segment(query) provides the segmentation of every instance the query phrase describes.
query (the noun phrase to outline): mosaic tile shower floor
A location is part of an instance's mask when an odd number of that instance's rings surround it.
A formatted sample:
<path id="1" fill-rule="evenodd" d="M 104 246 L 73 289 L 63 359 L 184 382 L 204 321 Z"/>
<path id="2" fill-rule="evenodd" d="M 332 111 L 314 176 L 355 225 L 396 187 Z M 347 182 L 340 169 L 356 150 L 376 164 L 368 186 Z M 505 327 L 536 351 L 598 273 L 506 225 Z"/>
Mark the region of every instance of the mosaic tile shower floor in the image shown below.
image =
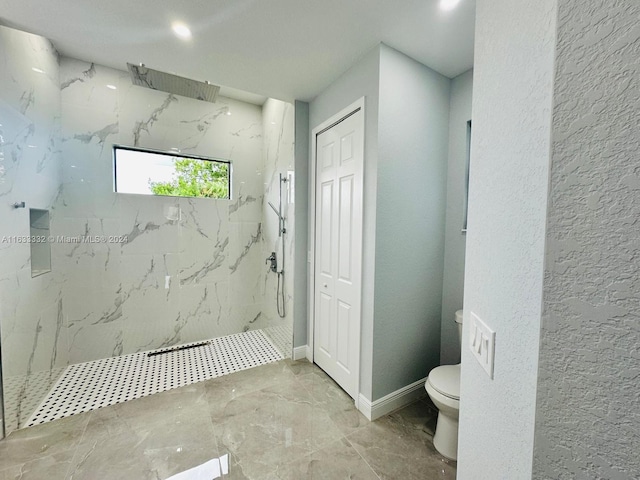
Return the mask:
<path id="1" fill-rule="evenodd" d="M 283 359 L 283 354 L 262 331 L 256 330 L 208 340 L 205 345 L 150 356 L 147 354 L 161 351 L 166 349 L 120 356 L 69 366 L 24 426 L 32 426 L 73 415 L 203 381 Z M 183 345 L 196 345 L 201 341 Z"/>

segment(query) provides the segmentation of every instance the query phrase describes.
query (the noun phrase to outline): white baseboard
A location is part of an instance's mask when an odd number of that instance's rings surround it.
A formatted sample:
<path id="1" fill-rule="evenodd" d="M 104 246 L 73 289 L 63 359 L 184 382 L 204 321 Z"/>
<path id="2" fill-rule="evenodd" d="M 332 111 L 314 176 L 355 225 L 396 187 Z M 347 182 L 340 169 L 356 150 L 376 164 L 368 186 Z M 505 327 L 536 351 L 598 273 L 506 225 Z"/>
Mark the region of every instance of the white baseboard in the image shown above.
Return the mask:
<path id="1" fill-rule="evenodd" d="M 422 397 L 426 394 L 424 386 L 427 379 L 426 377 L 391 393 L 379 399 L 372 402 L 360 394 L 358 400 L 358 410 L 367 418 L 372 421 L 407 405 L 417 399 Z"/>
<path id="2" fill-rule="evenodd" d="M 302 359 L 307 358 L 307 347 L 308 346 L 304 345 L 303 346 L 295 347 L 293 350 L 293 360 L 298 360 Z"/>

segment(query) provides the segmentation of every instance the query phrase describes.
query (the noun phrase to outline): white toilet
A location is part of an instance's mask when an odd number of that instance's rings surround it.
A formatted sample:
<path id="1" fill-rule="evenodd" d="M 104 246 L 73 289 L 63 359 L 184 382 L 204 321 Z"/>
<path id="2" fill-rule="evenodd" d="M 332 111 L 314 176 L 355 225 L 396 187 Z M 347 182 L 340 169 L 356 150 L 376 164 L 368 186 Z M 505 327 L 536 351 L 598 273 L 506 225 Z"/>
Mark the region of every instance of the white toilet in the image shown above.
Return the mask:
<path id="1" fill-rule="evenodd" d="M 453 460 L 457 460 L 458 429 L 460 386 L 460 364 L 455 365 L 445 365 L 434 368 L 430 373 L 425 384 L 425 388 L 429 396 L 439 411 L 436 430 L 433 440 L 434 445 L 438 452 L 445 457 Z M 462 309 L 455 312 L 455 322 L 457 323 L 459 340 L 462 341 Z"/>

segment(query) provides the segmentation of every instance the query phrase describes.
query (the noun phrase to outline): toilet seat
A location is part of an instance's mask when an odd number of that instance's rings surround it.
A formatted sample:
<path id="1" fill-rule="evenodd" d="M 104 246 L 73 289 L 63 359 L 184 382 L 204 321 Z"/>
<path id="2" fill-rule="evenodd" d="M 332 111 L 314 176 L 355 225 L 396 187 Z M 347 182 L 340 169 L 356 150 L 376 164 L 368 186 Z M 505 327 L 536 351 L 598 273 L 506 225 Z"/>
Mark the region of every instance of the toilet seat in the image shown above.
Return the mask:
<path id="1" fill-rule="evenodd" d="M 428 383 L 439 393 L 447 397 L 458 401 L 460 397 L 460 364 L 455 365 L 446 365 L 437 367 L 430 372 L 428 378 Z"/>

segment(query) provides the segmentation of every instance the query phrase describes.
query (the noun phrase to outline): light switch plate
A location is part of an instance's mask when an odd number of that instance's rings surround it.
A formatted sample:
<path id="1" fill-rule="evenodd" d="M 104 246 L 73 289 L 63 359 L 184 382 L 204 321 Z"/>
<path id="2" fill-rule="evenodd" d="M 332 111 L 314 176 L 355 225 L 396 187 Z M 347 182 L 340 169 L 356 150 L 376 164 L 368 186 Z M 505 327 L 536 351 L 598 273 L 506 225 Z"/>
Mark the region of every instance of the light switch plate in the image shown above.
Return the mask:
<path id="1" fill-rule="evenodd" d="M 493 379 L 494 367 L 495 343 L 495 332 L 488 327 L 474 312 L 470 312 L 471 325 L 469 330 L 470 334 L 469 340 L 470 340 L 469 346 L 475 357 L 491 379 Z"/>

